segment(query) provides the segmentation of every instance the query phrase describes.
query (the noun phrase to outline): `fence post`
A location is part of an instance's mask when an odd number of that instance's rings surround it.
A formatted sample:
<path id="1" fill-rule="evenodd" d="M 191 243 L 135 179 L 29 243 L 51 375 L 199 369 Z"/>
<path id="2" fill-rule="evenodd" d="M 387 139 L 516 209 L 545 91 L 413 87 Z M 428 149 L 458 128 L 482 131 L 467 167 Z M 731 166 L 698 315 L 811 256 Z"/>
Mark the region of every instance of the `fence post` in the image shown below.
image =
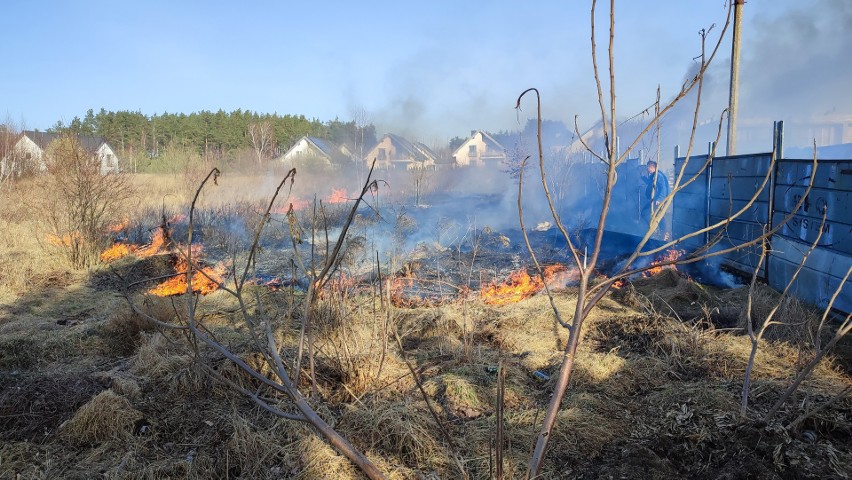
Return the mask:
<path id="1" fill-rule="evenodd" d="M 777 176 L 780 162 L 783 157 L 783 121 L 775 121 L 773 124 L 773 141 L 772 158 L 773 166 L 768 186 L 769 190 L 768 209 L 768 221 L 770 230 L 774 228 L 775 199 Z M 764 281 L 770 285 L 770 270 L 769 266 L 773 255 L 771 245 L 772 238 L 768 238 L 768 250 L 764 264 Z"/>

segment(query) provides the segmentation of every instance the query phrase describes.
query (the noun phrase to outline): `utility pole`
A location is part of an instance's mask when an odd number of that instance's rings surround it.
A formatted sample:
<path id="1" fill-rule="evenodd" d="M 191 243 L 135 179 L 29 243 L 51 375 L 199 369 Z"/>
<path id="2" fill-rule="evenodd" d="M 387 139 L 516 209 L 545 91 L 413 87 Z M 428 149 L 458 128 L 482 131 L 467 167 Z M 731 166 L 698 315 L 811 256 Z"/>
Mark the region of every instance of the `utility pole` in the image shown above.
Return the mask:
<path id="1" fill-rule="evenodd" d="M 745 0 L 734 0 L 734 18 L 730 75 L 730 90 L 728 120 L 728 125 L 726 155 L 736 155 L 736 131 L 738 100 L 738 92 L 741 34 L 741 24 L 742 10 Z"/>

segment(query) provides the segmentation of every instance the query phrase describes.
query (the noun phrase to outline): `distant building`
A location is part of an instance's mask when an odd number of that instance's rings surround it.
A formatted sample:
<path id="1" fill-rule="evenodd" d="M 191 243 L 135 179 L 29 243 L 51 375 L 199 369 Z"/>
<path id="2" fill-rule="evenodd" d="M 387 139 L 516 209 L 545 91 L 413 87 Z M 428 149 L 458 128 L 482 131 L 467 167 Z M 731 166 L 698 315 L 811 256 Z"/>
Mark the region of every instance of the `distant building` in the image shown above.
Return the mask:
<path id="1" fill-rule="evenodd" d="M 10 155 L 0 161 L 0 169 L 6 175 L 19 176 L 29 171 L 34 173 L 46 171 L 50 160 L 46 153 L 50 144 L 60 138 L 63 134 L 32 131 L 23 131 L 16 142 Z M 101 174 L 115 173 L 119 172 L 119 158 L 103 137 L 79 135 L 74 137 L 83 149 L 91 155 L 99 163 Z"/>
<path id="2" fill-rule="evenodd" d="M 506 149 L 491 135 L 485 132 L 479 130 L 471 131 L 471 136 L 464 142 L 453 152 L 452 156 L 456 165 L 460 166 L 479 165 L 484 165 L 488 163 L 497 163 L 506 161 L 507 156 Z"/>
<path id="3" fill-rule="evenodd" d="M 435 167 L 437 156 L 433 151 L 423 144 L 418 142 L 412 142 L 400 136 L 393 134 L 385 134 L 366 154 L 364 159 L 369 166 L 375 159 L 377 168 L 386 169 L 403 167 L 407 169 L 430 168 Z"/>
<path id="4" fill-rule="evenodd" d="M 337 168 L 349 165 L 355 161 L 355 157 L 350 148 L 346 144 L 337 145 L 320 138 L 307 136 L 303 136 L 289 149 L 282 155 L 273 160 L 288 165 L 301 165 L 306 167 L 327 168 Z"/>

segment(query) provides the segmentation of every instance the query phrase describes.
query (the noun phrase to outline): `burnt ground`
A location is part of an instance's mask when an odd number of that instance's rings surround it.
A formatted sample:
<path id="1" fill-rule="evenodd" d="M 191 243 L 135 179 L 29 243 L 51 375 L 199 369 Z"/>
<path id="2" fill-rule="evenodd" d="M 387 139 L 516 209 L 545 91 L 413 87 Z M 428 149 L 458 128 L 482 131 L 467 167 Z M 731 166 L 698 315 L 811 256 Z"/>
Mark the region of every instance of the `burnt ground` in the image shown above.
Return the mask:
<path id="1" fill-rule="evenodd" d="M 543 478 L 848 478 L 852 463 L 852 400 L 847 396 L 790 427 L 795 418 L 825 403 L 852 382 L 841 357 L 827 358 L 768 425 L 760 420 L 812 353 L 807 330 L 779 327 L 761 345 L 756 362 L 747 418 L 739 417 L 739 402 L 749 343 L 735 324 L 742 316 L 744 290 L 722 290 L 697 283 L 668 270 L 655 278 L 637 279 L 604 299 L 585 325 L 575 372 L 553 433 Z M 104 271 L 88 279 L 48 285 L 0 311 L 0 478 L 359 478 L 353 467 L 304 425 L 271 417 L 207 371 L 247 386 L 253 382 L 220 355 L 202 348 L 197 353 L 181 332 L 160 332 L 130 311 L 113 277 Z M 496 279 L 519 267 L 514 250 L 502 251 L 496 235 L 493 246 L 476 251 L 447 250 L 416 255 L 399 270 L 415 284 L 445 285 L 447 290 L 410 289 L 407 302 L 391 309 L 392 324 L 403 338 L 403 353 L 380 334 L 389 316 L 370 285 L 350 285 L 327 293 L 316 316 L 318 399 L 311 400 L 321 415 L 365 452 L 392 478 L 460 478 L 448 441 L 441 434 L 403 360 L 412 361 L 430 401 L 452 437 L 456 452 L 470 478 L 490 478 L 493 469 L 497 367 L 502 361 L 506 369 L 506 468 L 512 478 L 521 478 L 566 342 L 565 330 L 555 324 L 547 296 L 538 295 L 501 308 L 486 304 L 477 296 L 473 270 Z M 258 365 L 232 299 L 222 291 L 198 299 L 204 324 L 235 352 Z M 293 356 L 300 321 L 298 292 L 255 287 L 256 296 L 273 317 L 286 355 Z M 185 313 L 184 298 L 145 298 L 136 290 L 130 297 L 154 317 L 168 322 Z M 161 260 L 130 259 L 114 267 L 126 278 L 162 273 Z M 555 290 L 554 303 L 566 317 L 577 294 L 569 287 Z M 785 305 L 781 319 L 795 325 L 813 313 L 798 305 Z M 772 304 L 772 293 L 762 290 L 758 310 Z M 468 284 L 473 293 L 450 287 Z M 301 388 L 310 390 L 306 375 Z"/>

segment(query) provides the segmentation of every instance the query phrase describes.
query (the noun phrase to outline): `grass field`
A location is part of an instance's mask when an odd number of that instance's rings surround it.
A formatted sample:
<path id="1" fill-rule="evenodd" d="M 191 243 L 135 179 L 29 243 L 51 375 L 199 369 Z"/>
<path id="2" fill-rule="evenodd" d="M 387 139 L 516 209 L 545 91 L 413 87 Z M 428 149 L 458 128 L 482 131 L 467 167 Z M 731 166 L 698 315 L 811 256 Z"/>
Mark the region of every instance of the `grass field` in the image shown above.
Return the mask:
<path id="1" fill-rule="evenodd" d="M 139 478 L 348 479 L 362 475 L 308 424 L 273 417 L 233 387 L 256 391 L 257 382 L 216 351 L 192 341 L 183 330 L 164 330 L 141 317 L 131 306 L 163 322 L 178 324 L 187 317 L 187 296 L 159 297 L 145 293 L 155 282 L 133 282 L 171 274 L 173 255 L 131 256 L 84 271 L 73 270 L 40 233 L 40 221 L 26 207 L 27 183 L 0 192 L 5 209 L 0 216 L 0 478 Z M 657 276 L 632 281 L 603 300 L 586 323 L 572 382 L 558 417 L 542 476 L 551 478 L 848 478 L 852 464 L 852 401 L 847 395 L 786 429 L 800 415 L 822 405 L 852 383 L 848 357 L 828 356 L 769 425 L 758 421 L 813 354 L 810 325 L 819 317 L 801 304 L 787 302 L 778 319 L 801 327 L 777 327 L 760 346 L 753 369 L 749 419 L 739 418 L 740 393 L 751 344 L 741 329 L 746 289 L 720 290 L 698 284 L 666 269 Z M 505 469 L 509 478 L 522 478 L 568 335 L 555 323 L 548 297 L 539 294 L 502 307 L 485 303 L 474 290 L 442 302 L 389 303 L 379 296 L 376 278 L 338 276 L 325 291 L 313 315 L 317 392 L 309 403 L 329 424 L 355 444 L 390 478 L 462 478 L 459 465 L 471 479 L 493 478 L 498 365 L 505 367 Z M 241 314 L 241 307 L 267 318 L 290 370 L 297 350 L 305 295 L 298 285 L 272 287 L 259 283 L 247 287 L 246 307 L 222 289 L 197 298 L 198 319 L 210 334 L 245 362 L 271 375 Z M 199 218 L 211 220 L 203 234 L 206 249 L 240 266 L 245 239 L 230 230 L 215 231 L 216 220 L 241 216 L 250 231 L 277 182 L 267 177 L 223 178 L 199 200 Z M 185 215 L 201 175 L 165 176 L 134 176 L 135 200 L 117 215 L 128 219 L 127 233 L 137 243 L 147 242 L 162 216 Z M 292 249 L 266 247 L 260 263 L 286 271 Z M 554 292 L 555 305 L 563 312 L 571 312 L 578 292 L 569 287 Z M 290 227 L 271 223 L 270 245 L 287 245 Z M 772 305 L 778 294 L 761 287 L 755 310 Z M 285 397 L 267 396 L 268 403 L 291 412 Z M 301 392 L 310 393 L 309 376 L 298 375 Z M 405 361 L 411 362 L 428 400 L 421 393 Z M 400 332 L 402 352 L 388 332 Z"/>

